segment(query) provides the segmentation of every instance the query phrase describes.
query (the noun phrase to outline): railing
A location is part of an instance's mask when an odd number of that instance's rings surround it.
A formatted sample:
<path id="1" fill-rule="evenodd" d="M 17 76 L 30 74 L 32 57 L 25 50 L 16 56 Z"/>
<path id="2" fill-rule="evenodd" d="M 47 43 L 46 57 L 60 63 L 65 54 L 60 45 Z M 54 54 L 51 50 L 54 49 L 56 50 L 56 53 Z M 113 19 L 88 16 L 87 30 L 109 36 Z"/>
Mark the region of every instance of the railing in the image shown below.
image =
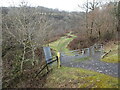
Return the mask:
<path id="1" fill-rule="evenodd" d="M 37 77 L 46 67 L 48 73 L 49 71 L 49 67 L 48 66 L 54 62 L 56 61 L 57 63 L 57 67 L 60 68 L 61 64 L 61 54 L 62 53 L 58 52 L 56 57 L 55 60 L 53 60 L 54 58 L 47 59 L 50 57 L 51 57 L 51 52 L 49 47 L 48 46 L 46 50 L 44 50 L 46 57 L 46 63 L 39 72 L 38 71 L 35 77 Z M 71 52 L 76 52 L 80 51 L 80 55 L 89 56 L 96 54 L 95 53 L 95 51 L 103 50 L 103 45 L 101 44 L 96 44 L 88 48 L 81 49 L 70 51 Z M 65 53 L 67 53 L 66 51 Z"/>
<path id="2" fill-rule="evenodd" d="M 94 45 L 88 48 L 79 49 L 66 52 L 62 52 L 62 54 L 73 53 L 78 53 L 79 51 L 79 55 L 85 55 L 89 56 L 94 55 L 96 51 L 101 51 L 102 53 L 103 49 L 103 45 L 101 44 L 94 44 Z"/>
<path id="3" fill-rule="evenodd" d="M 54 61 L 53 59 L 55 58 L 52 58 L 47 61 L 46 62 L 46 63 L 38 73 L 37 71 L 37 75 L 36 73 L 35 78 L 45 69 L 47 69 L 47 73 L 50 71 L 48 66 L 54 62 L 58 61 L 57 62 L 57 65 L 59 69 L 61 65 L 60 58 L 61 57 L 60 52 L 58 52 L 56 57 Z"/>

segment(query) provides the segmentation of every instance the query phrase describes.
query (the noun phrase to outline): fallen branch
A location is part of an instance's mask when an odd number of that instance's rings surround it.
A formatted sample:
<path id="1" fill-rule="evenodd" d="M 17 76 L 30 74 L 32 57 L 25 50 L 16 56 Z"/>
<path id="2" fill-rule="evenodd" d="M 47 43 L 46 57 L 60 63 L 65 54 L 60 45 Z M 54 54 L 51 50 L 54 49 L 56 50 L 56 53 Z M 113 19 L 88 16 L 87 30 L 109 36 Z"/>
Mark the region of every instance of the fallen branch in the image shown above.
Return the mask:
<path id="1" fill-rule="evenodd" d="M 111 50 L 109 51 L 103 55 L 102 54 L 102 59 L 106 56 L 111 52 Z"/>

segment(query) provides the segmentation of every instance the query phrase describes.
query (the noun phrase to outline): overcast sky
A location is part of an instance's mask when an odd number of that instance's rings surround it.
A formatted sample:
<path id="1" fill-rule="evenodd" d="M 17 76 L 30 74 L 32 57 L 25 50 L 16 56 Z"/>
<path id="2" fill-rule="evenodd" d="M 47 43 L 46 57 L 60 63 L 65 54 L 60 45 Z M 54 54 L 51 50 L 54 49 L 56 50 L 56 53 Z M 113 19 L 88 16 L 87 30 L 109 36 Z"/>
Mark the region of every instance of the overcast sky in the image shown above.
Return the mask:
<path id="1" fill-rule="evenodd" d="M 82 7 L 82 6 L 85 2 L 87 0 L 0 0 L 0 6 L 8 6 L 6 7 L 11 6 L 17 6 L 23 1 L 28 2 L 29 5 L 34 6 L 42 6 L 50 8 L 62 10 L 69 11 L 81 11 L 81 8 L 77 6 L 79 5 L 78 4 Z M 112 1 L 110 0 L 100 0 L 102 1 L 106 1 L 104 2 L 108 1 Z M 93 0 L 88 0 L 91 1 Z"/>

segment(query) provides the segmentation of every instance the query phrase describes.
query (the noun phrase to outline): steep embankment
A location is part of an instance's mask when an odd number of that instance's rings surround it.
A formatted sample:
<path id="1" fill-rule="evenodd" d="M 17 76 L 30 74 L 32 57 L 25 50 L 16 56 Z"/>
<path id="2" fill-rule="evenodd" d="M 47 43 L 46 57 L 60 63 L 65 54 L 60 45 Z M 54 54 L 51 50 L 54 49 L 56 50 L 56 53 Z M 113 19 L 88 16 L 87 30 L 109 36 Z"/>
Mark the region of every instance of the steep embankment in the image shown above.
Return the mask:
<path id="1" fill-rule="evenodd" d="M 120 63 L 120 60 L 118 56 L 119 56 L 118 49 L 119 46 L 118 43 L 110 42 L 108 43 L 104 46 L 104 52 L 107 52 L 105 53 L 109 52 L 109 53 L 105 55 L 103 59 L 101 59 L 102 61 L 110 63 Z"/>

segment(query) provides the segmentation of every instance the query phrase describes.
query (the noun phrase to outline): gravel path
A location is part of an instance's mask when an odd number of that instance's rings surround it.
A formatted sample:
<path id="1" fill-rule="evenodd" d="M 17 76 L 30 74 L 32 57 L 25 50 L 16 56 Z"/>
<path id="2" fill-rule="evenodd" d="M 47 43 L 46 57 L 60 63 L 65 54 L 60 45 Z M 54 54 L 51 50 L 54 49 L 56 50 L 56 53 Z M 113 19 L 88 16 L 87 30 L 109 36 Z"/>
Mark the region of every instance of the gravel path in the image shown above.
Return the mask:
<path id="1" fill-rule="evenodd" d="M 81 55 L 75 56 L 69 56 L 63 55 L 65 56 L 61 57 L 61 63 L 63 66 L 72 67 L 78 67 L 86 69 L 95 71 L 101 73 L 102 73 L 115 77 L 119 77 L 120 79 L 120 75 L 118 75 L 118 69 L 119 71 L 118 66 L 119 64 L 120 66 L 120 63 L 108 63 L 101 61 L 100 60 L 100 56 L 101 56 L 100 52 L 96 52 L 92 57 L 91 55 L 91 59 L 82 61 L 77 61 L 77 62 L 74 60 L 81 58 L 82 57 L 86 57 L 84 56 L 79 56 Z"/>

